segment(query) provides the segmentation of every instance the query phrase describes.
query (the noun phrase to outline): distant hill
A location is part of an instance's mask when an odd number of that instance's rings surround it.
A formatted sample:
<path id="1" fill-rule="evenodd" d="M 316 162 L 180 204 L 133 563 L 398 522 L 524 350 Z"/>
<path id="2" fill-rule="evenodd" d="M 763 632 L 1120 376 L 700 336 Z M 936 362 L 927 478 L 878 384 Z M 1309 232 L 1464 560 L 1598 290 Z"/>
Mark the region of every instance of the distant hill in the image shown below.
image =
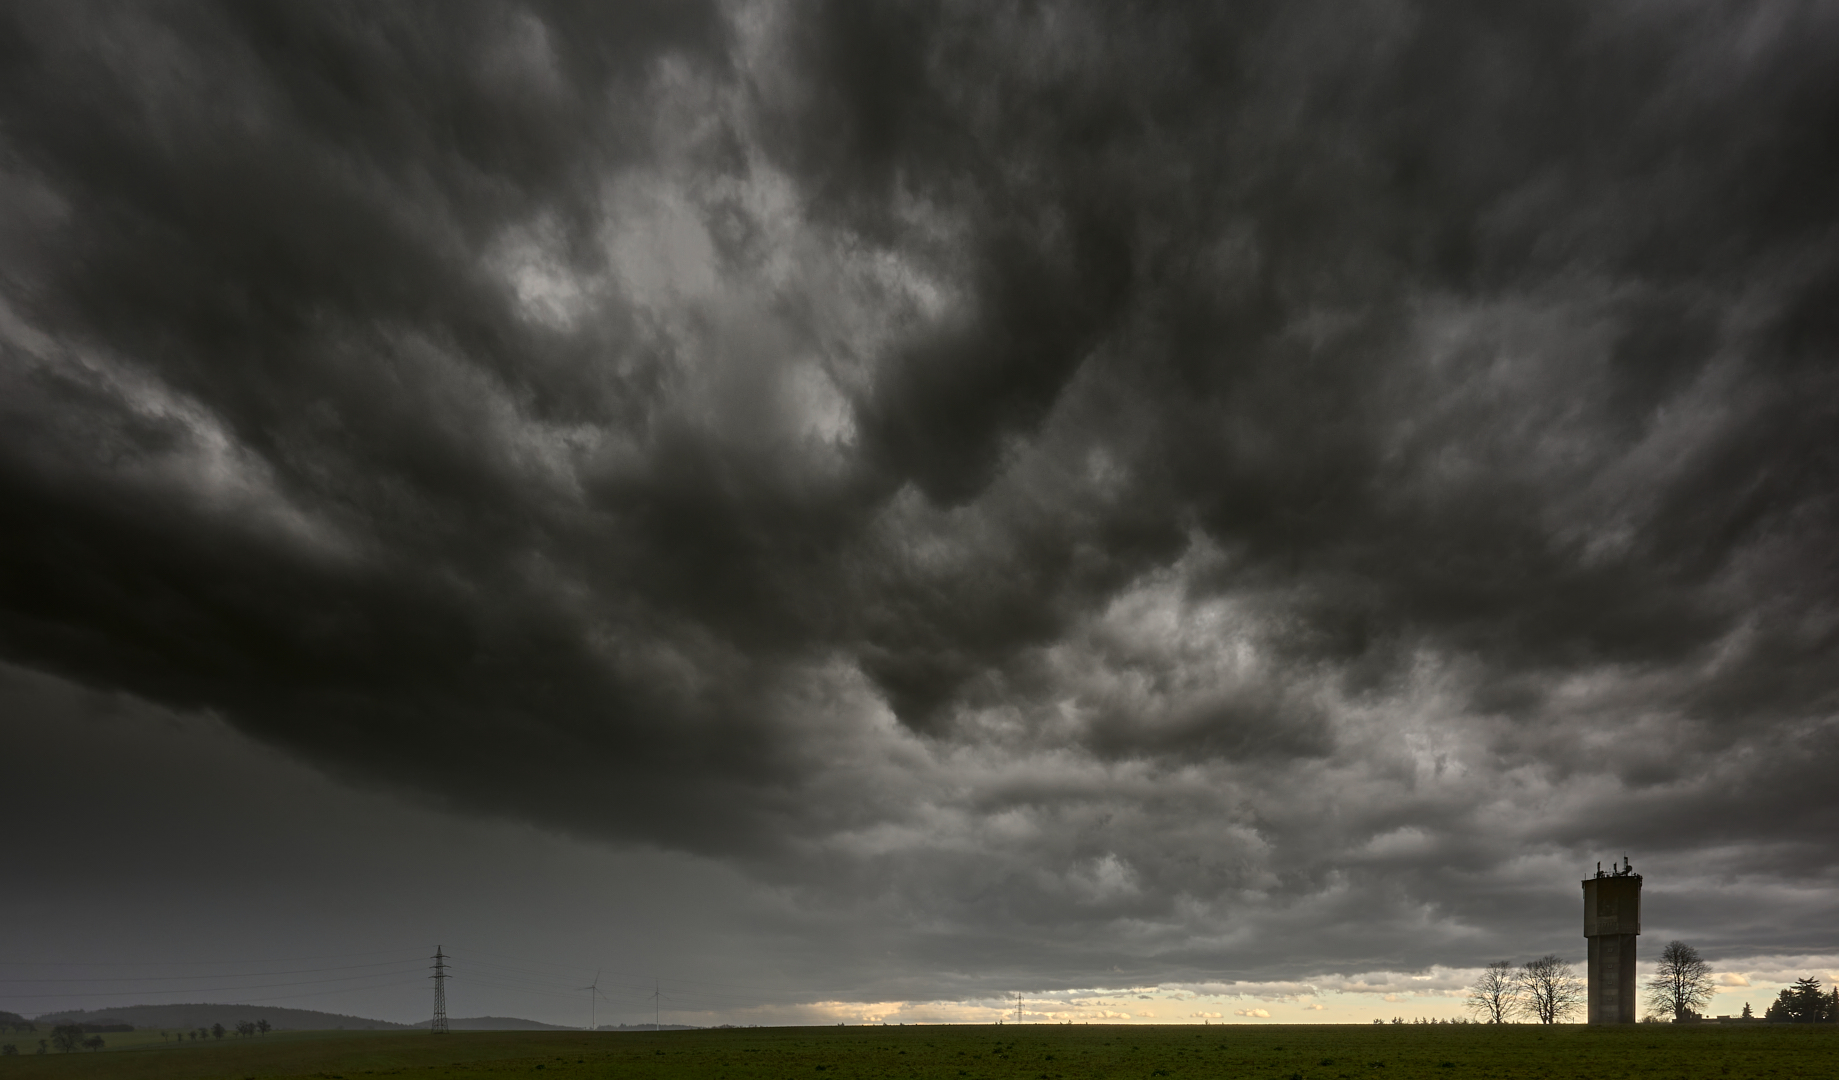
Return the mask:
<path id="1" fill-rule="evenodd" d="M 482 1031 L 570 1030 L 581 1030 L 573 1027 L 549 1024 L 520 1018 L 498 1017 L 487 1017 L 449 1018 L 449 1030 Z"/>
<path id="2" fill-rule="evenodd" d="M 232 1030 L 238 1022 L 266 1020 L 276 1030 L 362 1030 L 409 1029 L 416 1026 L 319 1011 L 246 1004 L 164 1004 L 160 1005 L 139 1005 L 91 1010 L 71 1010 L 45 1014 L 35 1018 L 38 1024 L 86 1024 L 125 1023 L 141 1029 L 168 1030 L 188 1030 L 220 1023 Z"/>
<path id="3" fill-rule="evenodd" d="M 93 1010 L 73 1010 L 44 1014 L 35 1019 L 39 1026 L 70 1023 L 89 1025 L 122 1023 L 141 1029 L 186 1031 L 219 1023 L 232 1030 L 240 1022 L 266 1019 L 275 1030 L 410 1030 L 428 1027 L 428 1022 L 405 1024 L 310 1010 L 254 1005 L 177 1004 L 173 1005 L 141 1005 Z M 505 1031 L 582 1030 L 568 1025 L 557 1025 L 513 1017 L 484 1016 L 449 1019 L 449 1028 L 458 1031 Z M 618 1026 L 602 1025 L 600 1030 L 651 1030 L 652 1024 Z M 12 1014 L 0 1012 L 0 1028 L 4 1028 Z M 682 1025 L 662 1025 L 667 1030 L 690 1030 Z M 18 1024 L 30 1023 L 25 1017 L 15 1017 Z"/>
<path id="4" fill-rule="evenodd" d="M 665 1025 L 656 1025 L 647 1023 L 639 1024 L 601 1025 L 595 1030 L 604 1031 L 639 1031 L 670 1030 L 674 1031 L 685 1030 L 701 1030 L 698 1026 L 673 1024 Z"/>

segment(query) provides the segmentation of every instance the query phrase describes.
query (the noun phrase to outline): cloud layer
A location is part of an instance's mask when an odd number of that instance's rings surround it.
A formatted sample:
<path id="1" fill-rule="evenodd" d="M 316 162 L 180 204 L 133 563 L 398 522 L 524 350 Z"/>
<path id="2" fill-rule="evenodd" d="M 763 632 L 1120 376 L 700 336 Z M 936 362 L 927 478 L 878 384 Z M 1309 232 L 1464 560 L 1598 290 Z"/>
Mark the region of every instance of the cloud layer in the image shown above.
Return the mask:
<path id="1" fill-rule="evenodd" d="M 1820 5 L 1245 4 L 1215 13 L 1092 5 L 824 4 L 13 6 L 0 67 L 0 648 L 10 663 L 226 722 L 340 777 L 596 840 L 712 857 L 838 921 L 895 928 L 883 966 L 919 974 L 896 989 L 945 998 L 996 977 L 1047 987 L 1191 979 L 1286 979 L 1474 964 L 1572 939 L 1576 877 L 1627 850 L 1651 879 L 1651 924 L 1720 956 L 1832 952 L 1839 685 L 1839 257 L 1837 19 Z"/>

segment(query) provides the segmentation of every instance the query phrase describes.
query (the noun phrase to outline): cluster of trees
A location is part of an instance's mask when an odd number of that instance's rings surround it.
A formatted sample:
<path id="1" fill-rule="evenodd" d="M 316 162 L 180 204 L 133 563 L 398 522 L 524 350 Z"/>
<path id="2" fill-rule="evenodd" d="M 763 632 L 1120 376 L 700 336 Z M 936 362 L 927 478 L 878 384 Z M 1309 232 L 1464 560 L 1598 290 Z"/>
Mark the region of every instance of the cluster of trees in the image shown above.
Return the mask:
<path id="1" fill-rule="evenodd" d="M 1471 988 L 1465 1006 L 1483 1023 L 1506 1023 L 1525 1018 L 1547 1024 L 1560 1022 L 1574 1015 L 1585 1003 L 1587 989 L 1568 964 L 1553 953 L 1517 967 L 1506 960 L 1489 965 Z M 1667 1018 L 1679 1023 L 1701 1018 L 1699 1010 L 1711 1001 L 1716 991 L 1710 967 L 1695 948 L 1678 940 L 1669 942 L 1662 951 L 1657 970 L 1645 985 L 1644 1001 L 1651 1020 Z M 1839 1022 L 1839 987 L 1824 992 L 1818 980 L 1808 977 L 1781 991 L 1764 1018 L 1780 1022 Z M 1747 1003 L 1742 1016 L 1752 1017 Z"/>
<path id="2" fill-rule="evenodd" d="M 1767 1020 L 1782 1022 L 1839 1022 L 1839 986 L 1829 993 L 1823 993 L 1819 981 L 1810 977 L 1805 977 L 1780 992 L 1777 999 L 1764 1014 Z"/>
<path id="3" fill-rule="evenodd" d="M 194 1041 L 213 1038 L 221 1040 L 230 1031 L 222 1023 L 215 1023 L 209 1029 L 201 1027 L 176 1033 L 178 1040 L 182 1042 L 189 1038 Z M 236 1034 L 246 1037 L 258 1034 L 266 1035 L 274 1028 L 265 1018 L 254 1021 L 239 1022 L 234 1029 Z"/>
<path id="4" fill-rule="evenodd" d="M 1544 1024 L 1560 1023 L 1572 1016 L 1586 1003 L 1586 987 L 1571 965 L 1556 954 L 1548 954 L 1516 967 L 1509 961 L 1500 961 L 1489 965 L 1471 988 L 1465 1007 L 1483 1023 L 1501 1024 L 1525 1019 Z"/>
<path id="5" fill-rule="evenodd" d="M 0 1055 L 7 1056 L 16 1056 L 19 1052 L 17 1045 L 10 1043 L 0 1046 Z M 35 1054 L 42 1055 L 47 1054 L 49 1047 L 48 1039 L 39 1039 Z"/>
<path id="6" fill-rule="evenodd" d="M 105 1041 L 100 1034 L 86 1034 L 83 1025 L 78 1024 L 56 1025 L 51 1032 L 51 1044 L 61 1052 L 73 1052 L 79 1049 L 99 1050 L 104 1047 Z"/>
<path id="7" fill-rule="evenodd" d="M 54 1027 L 49 1040 L 40 1039 L 36 1053 L 44 1055 L 51 1047 L 63 1052 L 73 1052 L 79 1049 L 99 1050 L 105 1047 L 104 1038 L 94 1032 L 96 1025 L 65 1024 Z M 175 1033 L 179 1040 L 222 1039 L 229 1031 L 219 1022 L 208 1029 L 203 1027 Z M 235 1032 L 242 1036 L 265 1035 L 274 1029 L 268 1020 L 243 1021 L 236 1025 Z M 0 1056 L 16 1056 L 19 1052 L 17 1045 L 9 1043 L 0 1047 Z M 133 1030 L 125 1025 L 118 1025 L 126 1030 Z"/>
<path id="8" fill-rule="evenodd" d="M 1659 970 L 1647 985 L 1647 1005 L 1654 1014 L 1671 1017 L 1677 1022 L 1698 1019 L 1700 1008 L 1711 1000 L 1715 991 L 1709 966 L 1691 946 L 1675 940 L 1663 950 Z M 1822 992 L 1819 980 L 1805 977 L 1780 992 L 1777 999 L 1765 1013 L 1765 1019 L 1777 1022 L 1839 1022 L 1839 987 L 1831 992 Z M 1753 1017 L 1747 1002 L 1742 1013 L 1745 1020 Z"/>
<path id="9" fill-rule="evenodd" d="M 1411 1024 L 1416 1025 L 1428 1025 L 1445 1024 L 1466 1025 L 1480 1021 L 1471 1021 L 1465 1018 L 1436 1018 L 1418 1017 L 1408 1020 L 1402 1017 L 1395 1016 L 1390 1022 L 1395 1025 Z M 1383 1019 L 1374 1019 L 1373 1024 L 1385 1024 Z"/>
<path id="10" fill-rule="evenodd" d="M 1551 1025 L 1572 1018 L 1587 1002 L 1587 988 L 1569 963 L 1553 953 L 1516 967 L 1509 960 L 1490 964 L 1471 987 L 1465 1006 L 1483 1023 L 1506 1023 L 1523 1019 Z M 1710 1000 L 1715 990 L 1708 965 L 1692 946 L 1674 940 L 1663 949 L 1659 969 L 1646 985 L 1646 1002 L 1650 1012 L 1685 1020 L 1697 1017 L 1697 1010 Z"/>

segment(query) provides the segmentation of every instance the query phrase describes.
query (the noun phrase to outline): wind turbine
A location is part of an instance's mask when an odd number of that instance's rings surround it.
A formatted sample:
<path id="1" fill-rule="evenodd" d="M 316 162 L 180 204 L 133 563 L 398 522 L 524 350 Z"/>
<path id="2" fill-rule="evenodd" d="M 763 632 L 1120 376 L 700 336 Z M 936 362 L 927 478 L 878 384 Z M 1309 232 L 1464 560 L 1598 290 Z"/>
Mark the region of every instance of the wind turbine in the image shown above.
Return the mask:
<path id="1" fill-rule="evenodd" d="M 575 989 L 589 991 L 591 1004 L 589 1032 L 597 1030 L 597 1006 L 598 998 L 602 993 L 598 987 L 598 981 L 601 971 L 597 970 L 595 978 L 591 984 Z"/>

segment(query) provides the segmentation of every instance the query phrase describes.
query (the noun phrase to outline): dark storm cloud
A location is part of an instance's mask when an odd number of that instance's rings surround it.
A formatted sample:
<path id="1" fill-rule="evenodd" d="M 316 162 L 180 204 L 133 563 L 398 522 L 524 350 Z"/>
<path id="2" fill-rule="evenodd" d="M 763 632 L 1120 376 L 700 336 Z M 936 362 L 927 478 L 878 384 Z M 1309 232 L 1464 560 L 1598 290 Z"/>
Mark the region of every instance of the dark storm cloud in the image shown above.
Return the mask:
<path id="1" fill-rule="evenodd" d="M 1237 5 L 1222 11 L 831 3 L 796 5 L 19 6 L 4 29 L 4 649 L 9 661 L 228 721 L 344 773 L 585 834 L 726 855 L 861 917 L 939 927 L 906 946 L 943 969 L 999 959 L 1051 981 L 1100 970 L 1361 971 L 1493 958 L 1510 925 L 1561 926 L 1500 893 L 1630 845 L 1709 875 L 1746 865 L 1732 847 L 1768 848 L 1777 877 L 1831 883 L 1830 785 L 1802 784 L 1802 810 L 1784 818 L 1769 793 L 1830 766 L 1834 743 L 1839 284 L 1834 18 L 1818 6 Z M 1072 932 L 1101 944 L 1048 962 L 1030 950 Z"/>

